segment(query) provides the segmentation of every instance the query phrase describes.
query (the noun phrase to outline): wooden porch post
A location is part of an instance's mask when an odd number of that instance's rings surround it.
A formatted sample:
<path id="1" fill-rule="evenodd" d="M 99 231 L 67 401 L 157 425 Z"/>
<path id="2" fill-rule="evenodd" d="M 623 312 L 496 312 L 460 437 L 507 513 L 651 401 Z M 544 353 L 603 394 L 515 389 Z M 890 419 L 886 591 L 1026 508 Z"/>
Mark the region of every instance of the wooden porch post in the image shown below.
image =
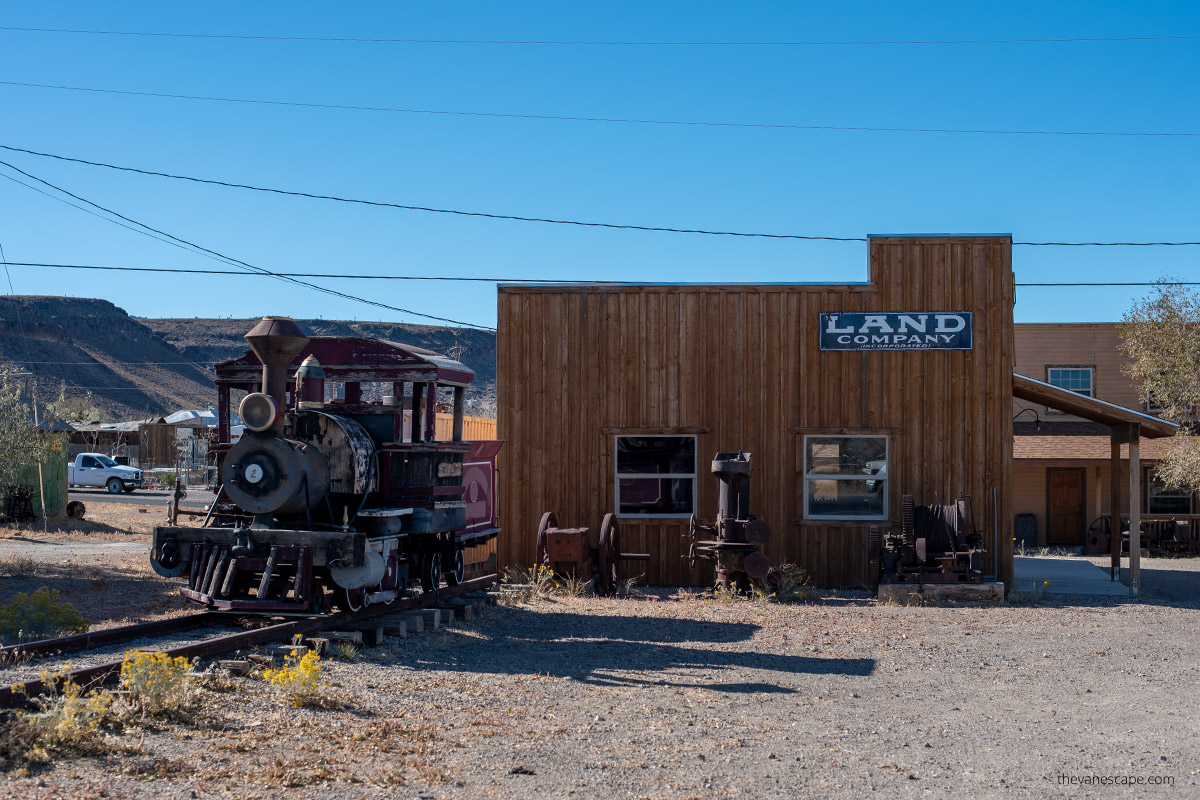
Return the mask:
<path id="1" fill-rule="evenodd" d="M 1139 451 L 1139 441 L 1140 425 L 1133 424 L 1129 443 L 1130 497 L 1129 505 L 1130 529 L 1130 594 L 1137 597 L 1140 587 L 1140 520 L 1141 490 Z"/>
<path id="2" fill-rule="evenodd" d="M 1112 581 L 1119 581 L 1121 552 L 1121 461 L 1120 442 L 1115 425 L 1111 432 L 1110 489 L 1110 542 L 1111 562 L 1110 577 Z"/>

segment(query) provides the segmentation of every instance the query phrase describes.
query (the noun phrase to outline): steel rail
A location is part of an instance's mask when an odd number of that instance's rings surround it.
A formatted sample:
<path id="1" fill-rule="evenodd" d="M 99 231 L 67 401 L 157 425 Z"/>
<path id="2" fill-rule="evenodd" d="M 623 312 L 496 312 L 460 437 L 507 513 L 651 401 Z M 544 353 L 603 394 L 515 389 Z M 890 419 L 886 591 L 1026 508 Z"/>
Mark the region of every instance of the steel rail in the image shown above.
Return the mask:
<path id="1" fill-rule="evenodd" d="M 201 612 L 185 616 L 159 620 L 36 641 L 21 643 L 0 648 L 0 664 L 6 664 L 19 657 L 53 654 L 81 651 L 132 640 L 146 636 L 187 630 L 199 626 L 230 619 L 229 615 L 210 612 Z"/>
<path id="2" fill-rule="evenodd" d="M 189 659 L 202 658 L 280 640 L 289 640 L 296 636 L 363 622 L 375 617 L 406 610 L 427 607 L 468 592 L 485 589 L 497 583 L 498 575 L 492 574 L 453 586 L 423 593 L 417 597 L 364 608 L 357 611 L 333 615 L 313 616 L 227 636 L 217 637 L 200 642 L 159 651 L 173 658 L 178 657 Z M 55 681 L 61 679 L 73 681 L 86 687 L 102 685 L 116 679 L 120 672 L 122 661 L 118 660 L 72 670 L 50 680 Z M 47 690 L 46 681 L 36 680 L 25 683 L 0 687 L 0 707 L 20 707 Z"/>

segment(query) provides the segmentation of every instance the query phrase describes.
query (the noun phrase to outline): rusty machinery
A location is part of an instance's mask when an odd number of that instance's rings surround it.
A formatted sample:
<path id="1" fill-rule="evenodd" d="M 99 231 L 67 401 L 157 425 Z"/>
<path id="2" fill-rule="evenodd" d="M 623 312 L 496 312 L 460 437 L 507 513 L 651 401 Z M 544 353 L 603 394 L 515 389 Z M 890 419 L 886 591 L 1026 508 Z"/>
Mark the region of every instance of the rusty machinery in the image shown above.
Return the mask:
<path id="1" fill-rule="evenodd" d="M 540 521 L 536 544 L 536 564 L 552 569 L 556 574 L 569 575 L 586 580 L 594 577 L 594 591 L 601 595 L 612 595 L 616 590 L 618 577 L 617 561 L 649 561 L 649 554 L 621 553 L 619 524 L 614 513 L 605 514 L 601 525 L 598 545 L 592 548 L 589 528 L 559 528 L 555 512 L 546 512 Z"/>
<path id="2" fill-rule="evenodd" d="M 770 568 L 770 560 L 757 549 L 770 538 L 770 529 L 767 523 L 749 512 L 751 466 L 750 453 L 718 452 L 712 463 L 711 471 L 721 482 L 716 523 L 709 525 L 701 523 L 694 514 L 690 518 L 688 532 L 684 535 L 691 540 L 688 555 L 684 556 L 694 570 L 697 560 L 714 561 L 716 570 L 714 588 L 734 589 L 741 592 L 749 592 L 750 580 L 764 579 Z M 711 540 L 697 540 L 700 533 L 711 536 Z"/>
<path id="3" fill-rule="evenodd" d="M 982 533 L 973 529 L 969 496 L 961 496 L 951 505 L 915 506 L 912 495 L 903 495 L 902 500 L 902 518 L 899 536 L 889 531 L 885 538 L 880 525 L 869 528 L 870 574 L 883 583 L 979 583 L 983 582 L 982 561 L 984 553 Z"/>

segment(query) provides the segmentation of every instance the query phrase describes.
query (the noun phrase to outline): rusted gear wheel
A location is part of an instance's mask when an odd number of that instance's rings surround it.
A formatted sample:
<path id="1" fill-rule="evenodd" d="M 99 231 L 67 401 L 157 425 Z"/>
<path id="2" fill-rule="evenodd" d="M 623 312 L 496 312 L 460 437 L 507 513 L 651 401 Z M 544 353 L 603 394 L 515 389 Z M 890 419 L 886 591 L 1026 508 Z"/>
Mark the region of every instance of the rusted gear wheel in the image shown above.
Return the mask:
<path id="1" fill-rule="evenodd" d="M 683 535 L 692 540 L 695 541 L 699 528 L 699 522 L 695 514 L 690 515 L 687 533 Z"/>
<path id="2" fill-rule="evenodd" d="M 745 556 L 743 566 L 746 574 L 750 579 L 759 580 L 765 577 L 768 573 L 770 569 L 770 560 L 765 554 L 758 552 L 752 552 Z"/>
<path id="3" fill-rule="evenodd" d="M 764 520 L 758 519 L 751 519 L 745 526 L 743 531 L 745 540 L 750 544 L 757 545 L 764 545 L 770 538 L 771 531 L 769 526 Z"/>
<path id="4" fill-rule="evenodd" d="M 696 544 L 693 540 L 689 546 L 687 558 L 689 563 L 689 568 L 693 570 L 695 569 L 697 557 Z"/>
<path id="5" fill-rule="evenodd" d="M 609 513 L 603 518 L 597 552 L 598 570 L 596 581 L 596 589 L 598 594 L 611 595 L 615 591 L 618 581 L 617 563 L 620 556 L 619 525 L 614 513 Z"/>
<path id="6" fill-rule="evenodd" d="M 546 543 L 547 531 L 552 528 L 558 528 L 558 523 L 557 518 L 554 512 L 547 512 L 542 516 L 537 533 L 536 544 L 535 565 L 538 566 L 548 565 L 547 556 L 547 547 Z"/>

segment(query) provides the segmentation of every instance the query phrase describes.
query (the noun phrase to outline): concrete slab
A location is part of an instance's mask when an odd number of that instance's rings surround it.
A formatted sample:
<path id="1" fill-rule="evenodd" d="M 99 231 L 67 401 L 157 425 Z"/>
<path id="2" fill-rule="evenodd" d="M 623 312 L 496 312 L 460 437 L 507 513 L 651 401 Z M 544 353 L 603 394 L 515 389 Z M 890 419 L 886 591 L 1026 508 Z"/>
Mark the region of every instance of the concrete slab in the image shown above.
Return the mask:
<path id="1" fill-rule="evenodd" d="M 1129 596 L 1129 588 L 1124 584 L 1110 580 L 1109 572 L 1081 558 L 1016 556 L 1014 560 L 1014 574 L 1013 591 L 1025 593 L 1044 590 L 1046 594 L 1062 595 Z"/>

